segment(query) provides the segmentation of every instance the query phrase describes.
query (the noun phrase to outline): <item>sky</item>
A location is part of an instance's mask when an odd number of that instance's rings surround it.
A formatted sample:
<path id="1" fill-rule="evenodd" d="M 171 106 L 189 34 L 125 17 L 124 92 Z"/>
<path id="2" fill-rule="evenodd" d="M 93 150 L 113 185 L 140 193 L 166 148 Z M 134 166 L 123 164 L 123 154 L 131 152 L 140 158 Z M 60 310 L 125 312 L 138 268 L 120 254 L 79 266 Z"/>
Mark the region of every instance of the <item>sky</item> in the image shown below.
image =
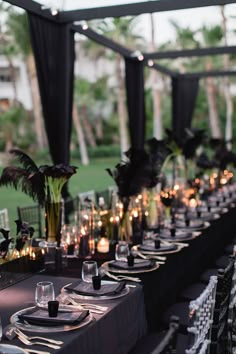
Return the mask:
<path id="1" fill-rule="evenodd" d="M 221 24 L 220 6 L 210 6 L 208 7 L 174 11 L 160 12 L 155 14 L 156 42 L 160 44 L 165 42 L 174 38 L 174 30 L 170 23 L 170 19 L 174 19 L 182 27 L 189 27 L 194 30 L 202 26 L 203 24 L 210 25 Z M 79 9 L 100 6 L 109 6 L 119 4 L 146 1 L 144 0 L 72 0 L 35 0 L 41 3 L 50 6 L 57 6 L 66 10 Z M 149 14 L 139 15 L 140 21 L 140 28 L 144 37 L 150 38 L 150 25 Z M 236 25 L 232 16 L 236 16 L 236 4 L 225 5 L 225 12 L 228 19 L 228 28 L 230 29 L 234 27 L 236 30 Z M 230 44 L 236 44 L 235 35 L 230 40 Z"/>

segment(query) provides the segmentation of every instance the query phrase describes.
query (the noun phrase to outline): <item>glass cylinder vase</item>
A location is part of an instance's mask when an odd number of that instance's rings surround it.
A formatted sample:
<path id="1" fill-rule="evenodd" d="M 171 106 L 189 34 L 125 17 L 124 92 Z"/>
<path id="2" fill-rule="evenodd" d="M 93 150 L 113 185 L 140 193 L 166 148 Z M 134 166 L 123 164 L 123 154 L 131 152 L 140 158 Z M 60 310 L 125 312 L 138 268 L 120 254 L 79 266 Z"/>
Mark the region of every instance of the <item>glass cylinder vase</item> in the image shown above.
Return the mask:
<path id="1" fill-rule="evenodd" d="M 46 239 L 48 243 L 56 243 L 58 247 L 59 245 L 60 247 L 61 229 L 61 206 L 62 206 L 61 202 L 59 203 L 54 203 L 46 202 L 45 205 L 45 217 L 46 235 Z"/>

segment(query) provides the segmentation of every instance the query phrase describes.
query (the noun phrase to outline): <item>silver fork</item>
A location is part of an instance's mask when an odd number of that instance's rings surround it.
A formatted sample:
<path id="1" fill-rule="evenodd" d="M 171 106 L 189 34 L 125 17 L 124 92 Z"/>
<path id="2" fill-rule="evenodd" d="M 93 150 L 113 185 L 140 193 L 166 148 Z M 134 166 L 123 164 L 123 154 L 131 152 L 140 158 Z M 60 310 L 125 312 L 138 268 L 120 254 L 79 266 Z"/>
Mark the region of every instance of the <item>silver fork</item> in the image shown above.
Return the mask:
<path id="1" fill-rule="evenodd" d="M 60 301 L 65 305 L 63 306 L 68 306 L 68 309 L 75 310 L 81 310 L 81 311 L 85 310 L 89 310 L 91 313 L 102 314 L 108 309 L 106 307 L 104 311 L 104 308 L 98 308 L 94 307 L 87 305 L 89 306 L 83 306 L 79 303 L 77 302 L 71 297 L 67 294 L 62 295 L 61 293 L 60 297 Z M 69 305 L 70 302 L 73 305 Z"/>
<path id="2" fill-rule="evenodd" d="M 157 256 L 153 255 L 145 255 L 138 251 L 135 251 L 135 254 L 144 259 L 148 260 L 155 259 L 159 259 Z M 165 262 L 163 261 L 159 261 L 155 263 L 161 264 L 165 264 Z"/>
<path id="3" fill-rule="evenodd" d="M 111 278 L 117 281 L 127 280 L 137 282 L 141 282 L 141 279 L 137 277 L 132 277 L 121 275 L 117 275 L 117 276 L 104 269 L 101 269 L 100 267 L 100 272 L 101 276 L 104 275 L 106 275 Z"/>
<path id="4" fill-rule="evenodd" d="M 61 347 L 57 345 L 55 345 L 48 343 L 37 341 L 33 342 L 25 338 L 24 336 L 18 335 L 18 339 L 23 343 L 26 345 L 30 345 L 28 346 L 35 345 L 40 345 L 55 349 L 60 349 Z"/>
<path id="5" fill-rule="evenodd" d="M 24 336 L 27 340 L 31 340 L 36 339 L 43 340 L 50 343 L 58 345 L 60 345 L 64 343 L 63 341 L 53 340 L 55 339 L 50 339 L 45 337 L 35 336 L 28 336 L 17 328 L 15 328 L 14 331 L 17 335 Z"/>

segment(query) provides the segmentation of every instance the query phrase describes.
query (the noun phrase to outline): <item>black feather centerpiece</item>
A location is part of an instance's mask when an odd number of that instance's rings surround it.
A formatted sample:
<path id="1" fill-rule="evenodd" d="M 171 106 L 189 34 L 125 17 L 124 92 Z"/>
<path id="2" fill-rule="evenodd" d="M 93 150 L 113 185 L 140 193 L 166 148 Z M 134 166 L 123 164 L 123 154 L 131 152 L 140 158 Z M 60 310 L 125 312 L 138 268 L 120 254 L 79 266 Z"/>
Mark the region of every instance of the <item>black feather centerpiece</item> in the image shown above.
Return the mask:
<path id="1" fill-rule="evenodd" d="M 206 142 L 206 138 L 207 139 L 205 130 L 201 129 L 186 129 L 186 137 L 183 146 L 183 154 L 186 160 L 187 159 L 194 159 L 196 156 L 197 149 L 205 142 Z"/>
<path id="2" fill-rule="evenodd" d="M 11 230 L 2 228 L 1 227 L 0 232 L 3 236 L 4 240 L 0 241 L 0 258 L 5 259 L 7 255 L 9 248 L 10 243 L 14 242 L 13 241 L 13 238 L 9 238 L 9 235 L 10 231 Z"/>
<path id="3" fill-rule="evenodd" d="M 137 195 L 140 193 L 145 183 L 145 169 L 148 163 L 148 154 L 143 150 L 138 150 L 130 148 L 125 154 L 127 161 L 122 161 L 116 165 L 113 171 L 109 168 L 105 169 L 114 180 L 118 188 L 118 195 L 124 207 L 124 211 L 125 213 L 128 209 L 130 197 Z"/>
<path id="4" fill-rule="evenodd" d="M 146 167 L 148 163 L 148 155 L 143 148 L 143 150 L 138 150 L 130 148 L 125 154 L 127 161 L 122 161 L 116 165 L 114 170 L 106 169 L 109 174 L 114 180 L 117 186 L 118 190 L 118 194 L 119 198 L 123 205 L 123 214 L 121 217 L 119 227 L 119 239 L 122 240 L 123 239 L 130 242 L 132 235 L 132 227 L 130 219 L 129 210 L 129 206 L 131 197 L 136 196 L 141 192 L 146 180 L 145 171 Z"/>
<path id="5" fill-rule="evenodd" d="M 22 151 L 15 149 L 9 150 L 18 160 L 21 166 L 9 166 L 4 168 L 1 175 L 0 180 L 0 186 L 10 186 L 16 189 L 16 190 L 20 190 L 31 197 L 41 205 L 43 205 L 45 200 L 44 177 L 35 163 L 27 154 Z"/>
<path id="6" fill-rule="evenodd" d="M 144 187 L 150 189 L 156 186 L 158 182 L 160 182 L 162 178 L 162 171 L 163 165 L 167 158 L 172 152 L 173 151 L 169 148 L 164 140 L 158 140 L 155 138 L 153 138 L 146 141 L 145 146 L 148 156 L 148 158 L 144 167 Z"/>
<path id="7" fill-rule="evenodd" d="M 72 175 L 76 173 L 77 167 L 63 164 L 59 164 L 51 166 L 45 165 L 38 167 L 34 161 L 27 154 L 20 150 L 16 149 L 13 149 L 9 152 L 14 155 L 17 159 L 19 166 L 9 166 L 4 168 L 0 180 L 0 186 L 9 186 L 13 187 L 17 190 L 20 190 L 31 197 L 35 201 L 42 206 L 45 206 L 48 217 L 53 218 L 54 210 L 57 214 L 57 224 L 58 222 L 58 215 L 60 212 L 60 208 L 62 188 Z M 58 231 L 57 235 L 51 236 L 58 245 L 60 244 L 60 239 Z M 51 220 L 47 224 L 48 228 L 53 226 L 53 221 Z M 49 204 L 51 208 L 47 208 Z"/>

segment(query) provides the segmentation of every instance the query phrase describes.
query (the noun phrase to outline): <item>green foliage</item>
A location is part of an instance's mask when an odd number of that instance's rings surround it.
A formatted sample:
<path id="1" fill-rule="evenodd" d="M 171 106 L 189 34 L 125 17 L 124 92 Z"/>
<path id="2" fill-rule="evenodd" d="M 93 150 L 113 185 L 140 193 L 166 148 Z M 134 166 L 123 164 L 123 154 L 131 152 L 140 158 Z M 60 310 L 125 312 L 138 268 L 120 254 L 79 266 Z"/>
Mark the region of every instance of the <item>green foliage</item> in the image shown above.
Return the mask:
<path id="1" fill-rule="evenodd" d="M 22 13 L 21 13 L 17 11 L 12 7 L 9 12 L 8 20 L 7 22 L 9 30 L 9 31 L 13 36 L 15 40 L 15 44 L 18 48 L 18 51 L 26 56 L 28 56 L 31 52 L 32 51 L 31 46 L 30 35 L 28 23 L 28 18 L 26 12 Z"/>
<path id="2" fill-rule="evenodd" d="M 117 145 L 99 145 L 95 147 L 88 147 L 88 153 L 90 158 L 115 157 L 119 158 L 120 156 L 120 147 Z M 76 149 L 76 150 L 72 152 L 72 158 L 80 158 L 80 154 L 79 149 Z"/>

